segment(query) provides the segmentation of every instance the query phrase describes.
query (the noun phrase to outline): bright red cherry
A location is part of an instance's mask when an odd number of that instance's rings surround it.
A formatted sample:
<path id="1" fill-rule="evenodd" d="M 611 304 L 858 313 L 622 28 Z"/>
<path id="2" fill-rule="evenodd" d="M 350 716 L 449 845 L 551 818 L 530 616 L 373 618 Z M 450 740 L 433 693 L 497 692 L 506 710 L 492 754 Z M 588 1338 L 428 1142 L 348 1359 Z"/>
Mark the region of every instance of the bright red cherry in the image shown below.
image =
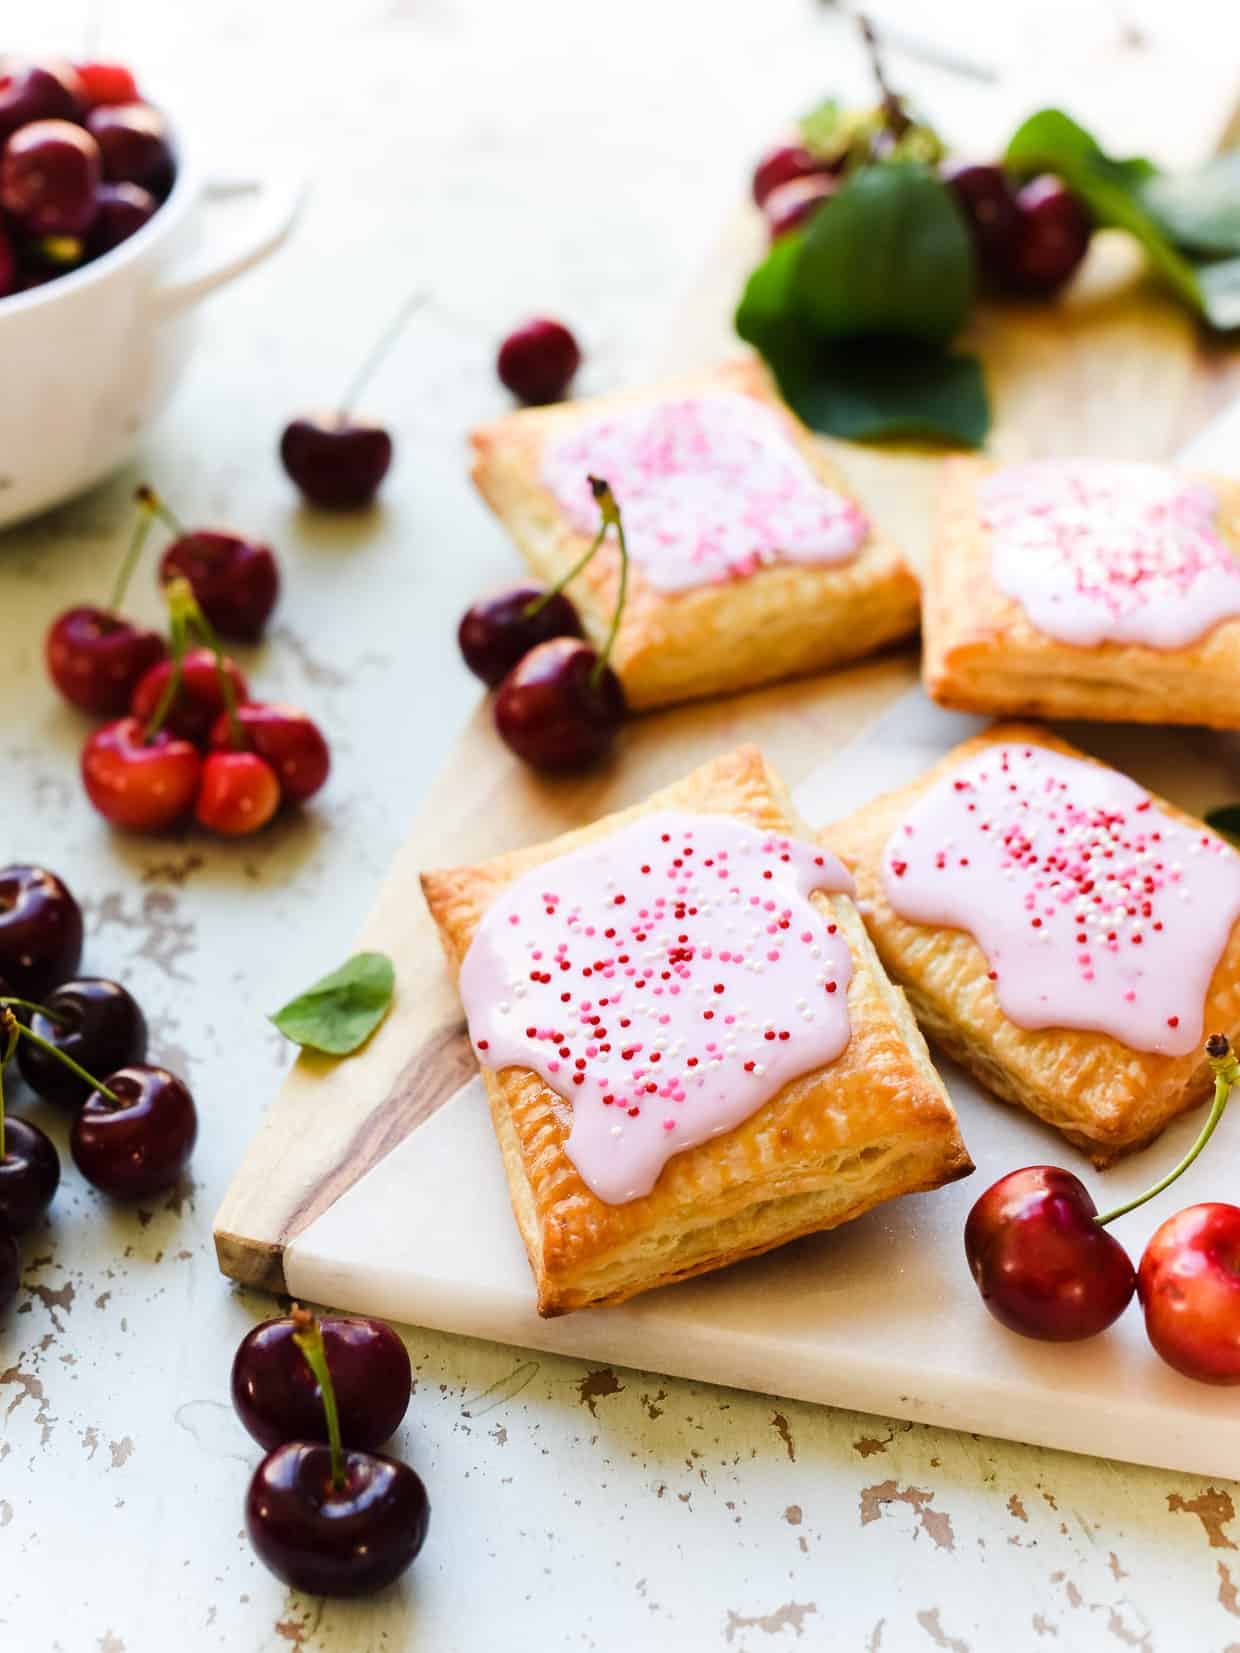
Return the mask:
<path id="1" fill-rule="evenodd" d="M 96 193 L 102 177 L 99 147 L 89 133 L 65 120 L 46 120 L 21 127 L 8 139 L 0 156 L 0 204 L 29 236 L 80 236 L 88 230 L 97 211 Z"/>
<path id="2" fill-rule="evenodd" d="M 134 1063 L 108 1076 L 100 1089 L 93 1091 L 72 1122 L 69 1149 L 80 1172 L 97 1188 L 115 1198 L 128 1201 L 175 1184 L 188 1162 L 197 1136 L 197 1116 L 191 1094 L 183 1082 L 163 1068 Z"/>
<path id="3" fill-rule="evenodd" d="M 752 185 L 753 198 L 756 205 L 763 207 L 772 191 L 792 181 L 823 172 L 825 168 L 822 161 L 803 145 L 786 142 L 774 148 L 761 158 L 754 171 Z"/>
<path id="4" fill-rule="evenodd" d="M 165 723 L 166 730 L 199 744 L 205 743 L 216 719 L 226 708 L 215 656 L 209 648 L 188 650 L 183 659 L 181 683 Z M 171 660 L 165 660 L 146 673 L 136 687 L 131 702 L 131 714 L 145 724 L 154 716 L 174 668 Z M 237 664 L 225 656 L 225 668 L 238 705 L 248 700 L 248 686 Z"/>
<path id="5" fill-rule="evenodd" d="M 625 706 L 621 685 L 613 670 L 605 665 L 595 681 L 595 668 L 600 657 L 592 646 L 578 639 L 557 638 L 541 644 L 526 654 L 499 686 L 494 705 L 494 720 L 500 736 L 519 757 L 536 767 L 555 771 L 579 768 L 601 757 L 610 746 L 624 718 Z"/>
<path id="6" fill-rule="evenodd" d="M 374 1451 L 395 1433 L 408 1407 L 413 1383 L 409 1356 L 399 1336 L 383 1321 L 362 1317 L 324 1316 L 320 1323 L 337 1404 L 342 1438 L 347 1447 Z M 327 1441 L 321 1388 L 294 1339 L 298 1323 L 289 1315 L 256 1325 L 241 1342 L 233 1362 L 231 1384 L 234 1407 L 248 1432 L 268 1451 L 289 1440 Z"/>
<path id="7" fill-rule="evenodd" d="M 149 191 L 137 185 L 125 183 L 114 184 L 105 182 L 99 186 L 96 197 L 97 207 L 96 216 L 87 237 L 87 251 L 90 257 L 98 257 L 126 241 L 149 221 L 158 208 L 158 201 Z"/>
<path id="8" fill-rule="evenodd" d="M 1022 188 L 1017 197 L 1021 225 L 1008 262 L 1007 283 L 1016 291 L 1040 297 L 1052 296 L 1064 286 L 1082 262 L 1088 250 L 1093 224 L 1084 206 L 1057 177 L 1046 175 L 1034 179 Z"/>
<path id="9" fill-rule="evenodd" d="M 943 168 L 942 175 L 961 207 L 976 247 L 981 271 L 993 282 L 1001 284 L 1008 278 L 1021 233 L 1022 219 L 1014 188 L 1000 165 L 980 163 L 950 163 Z"/>
<path id="10" fill-rule="evenodd" d="M 276 812 L 280 803 L 280 787 L 272 766 L 252 751 L 211 751 L 204 761 L 195 814 L 199 824 L 224 836 L 244 836 L 260 830 Z"/>
<path id="11" fill-rule="evenodd" d="M 257 640 L 276 602 L 280 587 L 276 560 L 270 547 L 224 531 L 201 530 L 181 535 L 164 551 L 160 564 L 160 579 L 165 582 L 180 576 L 188 581 L 194 597 L 214 628 L 227 638 L 249 641 Z"/>
<path id="12" fill-rule="evenodd" d="M 92 804 L 112 824 L 136 832 L 162 831 L 184 817 L 193 806 L 203 762 L 195 745 L 163 728 L 145 741 L 146 718 L 130 716 L 105 725 L 89 737 L 82 754 L 81 769 L 85 789 Z"/>
<path id="13" fill-rule="evenodd" d="M 140 1007 L 124 986 L 107 978 L 85 978 L 64 982 L 42 997 L 43 1009 L 30 1014 L 30 1031 L 93 1075 L 110 1072 L 145 1059 L 148 1029 Z M 23 1078 L 39 1096 L 67 1107 L 77 1107 L 94 1088 L 52 1053 L 24 1037 L 17 1047 L 17 1061 Z"/>
<path id="14" fill-rule="evenodd" d="M 162 197 L 171 185 L 174 170 L 170 140 L 163 116 L 149 104 L 139 102 L 120 105 L 106 105 L 92 109 L 86 120 L 86 128 L 96 141 L 101 154 L 103 175 L 109 182 L 137 184 Z"/>
<path id="15" fill-rule="evenodd" d="M 521 402 L 538 405 L 559 401 L 564 397 L 581 361 L 580 350 L 572 333 L 560 322 L 547 318 L 535 318 L 514 330 L 502 343 L 497 357 L 497 371 L 501 381 Z"/>
<path id="16" fill-rule="evenodd" d="M 837 179 L 832 175 L 822 172 L 792 180 L 770 191 L 765 199 L 763 209 L 772 242 L 803 223 L 839 188 Z"/>
<path id="17" fill-rule="evenodd" d="M 30 1000 L 42 1000 L 53 988 L 73 974 L 81 957 L 84 923 L 78 903 L 62 880 L 45 868 L 26 864 L 11 864 L 0 869 L 0 968 L 11 993 Z"/>
<path id="18" fill-rule="evenodd" d="M 545 588 L 532 583 L 522 583 L 478 600 L 464 613 L 458 629 L 458 642 L 467 667 L 489 687 L 494 689 L 532 647 L 556 637 L 582 637 L 583 630 L 577 610 L 567 595 L 560 591 L 549 597 Z M 546 597 L 534 614 L 528 611 Z"/>
<path id="19" fill-rule="evenodd" d="M 355 510 L 370 505 L 390 467 L 393 451 L 392 437 L 382 425 L 342 413 L 306 414 L 291 421 L 282 432 L 279 451 L 284 470 L 310 504 L 326 510 Z"/>
<path id="20" fill-rule="evenodd" d="M 41 1218 L 51 1203 L 60 1181 L 60 1163 L 55 1147 L 44 1132 L 27 1120 L 10 1116 L 4 1120 L 4 1153 L 0 1161 L 0 1226 L 15 1234 L 26 1230 Z"/>
<path id="21" fill-rule="evenodd" d="M 102 716 L 117 716 L 127 711 L 133 691 L 144 674 L 163 659 L 167 651 L 162 636 L 109 611 L 92 605 L 79 605 L 60 614 L 49 629 L 45 643 L 45 656 L 48 673 L 64 698 L 83 711 Z"/>
<path id="22" fill-rule="evenodd" d="M 104 105 L 126 104 L 139 101 L 140 96 L 134 75 L 128 67 L 119 64 L 102 62 L 90 62 L 75 66 L 82 90 L 82 100 L 87 108 L 91 109 Z"/>
<path id="23" fill-rule="evenodd" d="M 1098 1208 L 1083 1183 L 1069 1171 L 1049 1166 L 1033 1166 L 1007 1174 L 985 1191 L 972 1208 L 965 1227 L 965 1248 L 969 1266 L 988 1310 L 1005 1326 L 1028 1337 L 1057 1341 L 1082 1339 L 1102 1331 L 1118 1317 L 1133 1296 L 1135 1275 L 1131 1261 L 1119 1242 L 1094 1220 Z"/>
<path id="24" fill-rule="evenodd" d="M 20 127 L 42 120 L 79 121 L 83 110 L 84 88 L 78 73 L 66 62 L 48 59 L 37 63 L 10 62 L 0 66 L 0 143 Z"/>
<path id="25" fill-rule="evenodd" d="M 20 1282 L 21 1264 L 21 1255 L 16 1239 L 7 1229 L 0 1227 L 0 1316 L 9 1309 L 16 1296 Z"/>
<path id="26" fill-rule="evenodd" d="M 236 716 L 242 731 L 245 746 L 267 762 L 275 772 L 282 796 L 297 803 L 307 800 L 323 786 L 330 771 L 330 752 L 326 741 L 316 724 L 301 709 L 280 703 L 252 702 L 238 706 Z M 233 729 L 226 712 L 218 718 L 209 735 L 212 750 L 233 751 Z"/>
<path id="27" fill-rule="evenodd" d="M 1160 1357 L 1183 1375 L 1208 1384 L 1229 1385 L 1240 1383 L 1240 1208 L 1231 1204 L 1211 1202 L 1188 1207 L 1165 1220 L 1150 1239 L 1139 1266 L 1138 1291 L 1149 1339 Z"/>

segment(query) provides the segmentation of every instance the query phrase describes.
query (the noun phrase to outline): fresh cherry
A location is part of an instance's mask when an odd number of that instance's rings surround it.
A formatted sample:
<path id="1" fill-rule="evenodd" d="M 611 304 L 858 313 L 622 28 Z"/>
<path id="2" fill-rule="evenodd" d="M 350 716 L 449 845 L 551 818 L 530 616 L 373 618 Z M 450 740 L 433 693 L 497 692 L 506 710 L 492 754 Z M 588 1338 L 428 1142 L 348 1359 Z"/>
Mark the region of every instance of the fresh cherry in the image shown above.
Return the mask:
<path id="1" fill-rule="evenodd" d="M 82 754 L 81 769 L 85 789 L 92 804 L 110 823 L 133 831 L 160 831 L 187 815 L 197 793 L 203 759 L 194 745 L 165 728 L 146 738 L 147 717 L 132 716 L 105 725 L 89 737 Z M 153 673 L 148 673 L 141 683 L 146 683 Z"/>
<path id="2" fill-rule="evenodd" d="M 1184 1209 L 1162 1223 L 1149 1242 L 1139 1265 L 1138 1292 L 1150 1341 L 1162 1359 L 1186 1377 L 1216 1385 L 1240 1384 L 1240 1207 L 1210 1201 Z"/>
<path id="3" fill-rule="evenodd" d="M 134 102 L 121 105 L 103 105 L 91 110 L 86 119 L 86 129 L 96 141 L 102 158 L 103 175 L 109 182 L 138 184 L 158 196 L 166 194 L 173 178 L 173 158 L 167 127 L 162 115 L 149 104 Z"/>
<path id="4" fill-rule="evenodd" d="M 254 641 L 259 637 L 278 598 L 279 576 L 275 557 L 269 547 L 225 531 L 201 530 L 182 534 L 164 551 L 159 568 L 162 582 L 184 576 L 209 623 L 226 638 Z"/>
<path id="5" fill-rule="evenodd" d="M 45 60 L 38 63 L 13 63 L 0 67 L 0 143 L 20 127 L 44 120 L 76 121 L 81 117 L 86 90 L 79 75 L 67 62 Z"/>
<path id="6" fill-rule="evenodd" d="M 148 1031 L 140 1007 L 125 987 L 110 979 L 88 977 L 65 982 L 44 996 L 42 1010 L 33 1011 L 28 1026 L 43 1040 L 93 1074 L 108 1073 L 145 1059 Z M 94 1087 L 51 1053 L 29 1039 L 20 1040 L 17 1053 L 18 1066 L 29 1087 L 46 1100 L 73 1108 L 83 1103 Z"/>
<path id="7" fill-rule="evenodd" d="M 500 347 L 497 359 L 497 369 L 500 380 L 518 399 L 527 404 L 544 404 L 562 400 L 581 362 L 580 350 L 572 333 L 560 322 L 547 318 L 534 318 L 509 334 Z"/>
<path id="8" fill-rule="evenodd" d="M 9 137 L 0 156 L 0 204 L 29 236 L 80 236 L 89 229 L 97 209 L 96 193 L 102 177 L 99 147 L 89 133 L 65 120 L 44 120 L 21 127 Z"/>
<path id="9" fill-rule="evenodd" d="M 18 257 L 11 241 L 0 226 L 0 299 L 17 290 L 20 284 L 21 274 Z"/>
<path id="10" fill-rule="evenodd" d="M 1092 221 L 1083 205 L 1056 176 L 1046 175 L 1033 179 L 1018 192 L 1020 227 L 1008 261 L 1007 282 L 1015 291 L 1039 297 L 1051 296 L 1064 286 L 1086 256 L 1092 233 Z"/>
<path id="11" fill-rule="evenodd" d="M 556 637 L 582 637 L 583 629 L 576 609 L 564 592 L 547 593 L 546 589 L 529 582 L 497 592 L 476 602 L 464 613 L 458 629 L 459 646 L 467 667 L 489 687 L 494 689 L 532 647 Z"/>
<path id="12" fill-rule="evenodd" d="M 7 1117 L 3 1125 L 3 1155 L 0 1159 L 0 1226 L 15 1234 L 26 1230 L 41 1218 L 51 1203 L 60 1181 L 60 1162 L 54 1145 L 42 1130 L 23 1118 Z"/>
<path id="13" fill-rule="evenodd" d="M 826 171 L 822 161 L 802 144 L 786 143 L 774 148 L 762 157 L 754 171 L 752 183 L 753 200 L 757 206 L 764 207 L 767 199 L 774 190 L 792 181 Z"/>
<path id="14" fill-rule="evenodd" d="M 1049 1166 L 1033 1166 L 1007 1174 L 985 1191 L 972 1208 L 965 1227 L 965 1248 L 969 1266 L 988 1309 L 1003 1325 L 1026 1336 L 1057 1342 L 1090 1337 L 1108 1327 L 1128 1305 L 1136 1285 L 1132 1262 L 1118 1241 L 1096 1221 L 1097 1207 L 1083 1183 L 1069 1171 Z"/>
<path id="15" fill-rule="evenodd" d="M 208 647 L 188 650 L 183 659 L 181 681 L 164 724 L 167 730 L 195 743 L 205 743 L 216 719 L 226 708 L 214 654 Z M 154 716 L 174 670 L 173 661 L 165 660 L 146 673 L 138 683 L 131 700 L 131 713 L 144 725 Z M 248 688 L 242 672 L 230 658 L 223 663 L 239 705 L 248 699 Z"/>
<path id="16" fill-rule="evenodd" d="M 625 716 L 625 702 L 620 682 L 608 664 L 596 673 L 600 658 L 594 647 L 579 639 L 560 637 L 542 643 L 528 653 L 499 685 L 494 706 L 494 722 L 501 737 L 518 756 L 535 767 L 550 770 L 574 769 L 598 759 L 609 747 Z"/>
<path id="17" fill-rule="evenodd" d="M 344 413 L 330 412 L 302 415 L 290 421 L 281 435 L 279 454 L 286 473 L 306 499 L 313 505 L 326 510 L 354 510 L 370 505 L 390 467 L 393 451 L 392 437 L 382 425 Z"/>
<path id="18" fill-rule="evenodd" d="M 78 1169 L 93 1185 L 116 1199 L 132 1199 L 156 1192 L 175 1183 L 187 1164 L 197 1136 L 197 1115 L 191 1095 L 184 1083 L 162 1067 L 133 1063 L 110 1075 L 88 1098 L 72 1122 L 69 1147 Z"/>
<path id="19" fill-rule="evenodd" d="M 87 109 L 93 109 L 103 105 L 127 104 L 139 101 L 140 94 L 133 73 L 124 65 L 101 62 L 90 62 L 77 65 L 76 71 L 82 87 L 81 97 Z"/>
<path id="20" fill-rule="evenodd" d="M 982 273 L 992 282 L 1002 284 L 1007 280 L 1021 232 L 1022 219 L 1015 192 L 1007 175 L 999 165 L 980 163 L 952 163 L 944 167 L 942 175 L 961 208 L 974 241 Z"/>
<path id="21" fill-rule="evenodd" d="M 272 766 L 253 751 L 211 751 L 203 763 L 195 815 L 201 825 L 224 836 L 244 836 L 260 830 L 276 812 L 280 803 L 280 786 Z"/>
<path id="22" fill-rule="evenodd" d="M 98 257 L 126 241 L 147 223 L 157 210 L 159 202 L 147 189 L 133 183 L 105 183 L 99 186 L 96 196 L 96 216 L 87 237 L 86 249 L 90 257 Z"/>
<path id="23" fill-rule="evenodd" d="M 21 1255 L 16 1239 L 8 1230 L 0 1225 L 0 1315 L 9 1308 L 16 1297 L 20 1282 L 21 1266 Z"/>
<path id="24" fill-rule="evenodd" d="M 330 752 L 326 741 L 316 724 L 301 709 L 280 703 L 251 702 L 237 706 L 236 716 L 245 747 L 266 761 L 275 772 L 282 796 L 297 803 L 307 800 L 323 786 L 330 771 Z M 209 735 L 212 750 L 233 751 L 233 727 L 226 712 L 218 717 Z"/>
<path id="25" fill-rule="evenodd" d="M 770 191 L 765 199 L 763 208 L 770 237 L 772 241 L 803 224 L 839 187 L 837 178 L 827 173 L 819 173 L 792 180 Z"/>
<path id="26" fill-rule="evenodd" d="M 0 968 L 11 991 L 28 1000 L 42 1000 L 49 991 L 72 975 L 82 954 L 83 922 L 80 907 L 64 883 L 54 874 L 39 866 L 15 864 L 0 869 Z"/>
<path id="27" fill-rule="evenodd" d="M 102 716 L 118 716 L 126 711 L 139 679 L 166 656 L 166 646 L 160 633 L 141 627 L 109 610 L 82 604 L 59 615 L 49 629 L 44 647 L 48 673 L 64 698 L 83 711 Z"/>
<path id="28" fill-rule="evenodd" d="M 408 1353 L 394 1330 L 379 1319 L 327 1315 L 320 1320 L 326 1356 L 335 1390 L 342 1440 L 349 1447 L 374 1451 L 393 1435 L 407 1411 L 413 1380 Z M 268 1451 L 290 1440 L 327 1441 L 321 1387 L 295 1341 L 297 1322 L 288 1315 L 256 1326 L 242 1340 L 233 1362 L 231 1382 L 233 1404 L 245 1428 Z"/>

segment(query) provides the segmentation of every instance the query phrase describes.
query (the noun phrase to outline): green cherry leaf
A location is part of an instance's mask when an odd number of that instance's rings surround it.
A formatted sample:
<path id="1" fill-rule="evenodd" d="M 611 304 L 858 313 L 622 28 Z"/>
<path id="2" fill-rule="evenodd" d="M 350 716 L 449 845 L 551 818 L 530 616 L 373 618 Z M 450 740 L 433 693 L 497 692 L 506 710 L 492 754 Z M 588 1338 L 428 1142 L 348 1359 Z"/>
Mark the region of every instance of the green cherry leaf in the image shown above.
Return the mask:
<path id="1" fill-rule="evenodd" d="M 1226 152 L 1192 172 L 1180 174 L 1158 174 L 1148 179 L 1141 188 L 1142 202 L 1174 244 L 1204 258 L 1240 255 L 1240 147 Z"/>
<path id="2" fill-rule="evenodd" d="M 394 970 L 390 957 L 377 951 L 354 954 L 344 964 L 309 987 L 271 1016 L 272 1023 L 291 1041 L 306 1048 L 337 1056 L 350 1055 L 364 1044 L 385 1016 L 394 998 Z"/>
<path id="3" fill-rule="evenodd" d="M 982 367 L 976 357 L 904 340 L 861 340 L 831 349 L 822 359 L 814 379 L 790 396 L 794 409 L 811 428 L 850 441 L 901 440 L 931 441 L 972 448 L 981 447 L 990 425 L 990 410 Z"/>
<path id="4" fill-rule="evenodd" d="M 1205 823 L 1212 829 L 1234 845 L 1240 848 L 1240 805 L 1233 804 L 1219 807 L 1206 813 L 1204 817 Z"/>
<path id="5" fill-rule="evenodd" d="M 814 345 L 811 331 L 797 310 L 794 288 L 794 276 L 801 249 L 802 233 L 794 230 L 777 239 L 764 260 L 749 275 L 733 322 L 740 338 L 757 349 L 769 365 L 785 397 L 791 399 L 811 376 Z"/>

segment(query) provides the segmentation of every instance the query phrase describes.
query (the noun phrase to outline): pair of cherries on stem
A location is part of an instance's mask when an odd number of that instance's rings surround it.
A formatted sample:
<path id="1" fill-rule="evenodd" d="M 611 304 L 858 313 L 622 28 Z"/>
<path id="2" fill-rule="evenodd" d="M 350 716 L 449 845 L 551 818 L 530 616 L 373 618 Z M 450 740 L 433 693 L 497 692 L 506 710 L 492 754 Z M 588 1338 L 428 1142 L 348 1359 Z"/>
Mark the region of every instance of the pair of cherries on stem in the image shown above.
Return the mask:
<path id="1" fill-rule="evenodd" d="M 270 1570 L 287 1585 L 319 1595 L 358 1596 L 384 1588 L 406 1570 L 423 1546 L 429 1519 L 429 1502 L 422 1480 L 410 1467 L 375 1450 L 395 1432 L 407 1409 L 412 1386 L 409 1356 L 397 1335 L 381 1321 L 350 1317 L 318 1318 L 296 1305 L 289 1316 L 257 1326 L 241 1343 L 232 1366 L 233 1403 L 246 1429 L 269 1451 L 253 1475 L 246 1497 L 246 1525 L 253 1547 Z"/>
<path id="2" fill-rule="evenodd" d="M 621 513 L 606 480 L 590 476 L 590 486 L 601 515 L 600 525 L 587 551 L 550 590 L 523 584 L 474 603 L 459 622 L 458 639 L 466 665 L 496 692 L 493 713 L 498 734 L 521 759 L 535 767 L 550 770 L 573 770 L 598 759 L 607 751 L 625 716 L 623 689 L 610 663 L 627 595 L 628 558 Z M 583 639 L 580 618 L 564 589 L 593 558 L 614 526 L 619 554 L 619 576 L 612 622 L 600 652 Z"/>
<path id="3" fill-rule="evenodd" d="M 1206 1042 L 1206 1055 L 1215 1079 L 1214 1101 L 1200 1134 L 1181 1162 L 1148 1190 L 1101 1216 L 1085 1184 L 1068 1170 L 1049 1166 L 1032 1166 L 1008 1174 L 990 1187 L 973 1206 L 965 1227 L 966 1258 L 986 1306 L 1004 1326 L 1029 1337 L 1052 1341 L 1072 1341 L 1094 1336 L 1116 1321 L 1136 1291 L 1144 1312 L 1147 1336 L 1161 1358 L 1187 1377 L 1214 1384 L 1240 1384 L 1240 1207 L 1215 1201 L 1192 1206 L 1165 1220 L 1148 1243 L 1138 1271 L 1107 1225 L 1159 1195 L 1188 1169 L 1212 1137 L 1240 1075 L 1240 1066 L 1225 1036 L 1214 1034 Z"/>

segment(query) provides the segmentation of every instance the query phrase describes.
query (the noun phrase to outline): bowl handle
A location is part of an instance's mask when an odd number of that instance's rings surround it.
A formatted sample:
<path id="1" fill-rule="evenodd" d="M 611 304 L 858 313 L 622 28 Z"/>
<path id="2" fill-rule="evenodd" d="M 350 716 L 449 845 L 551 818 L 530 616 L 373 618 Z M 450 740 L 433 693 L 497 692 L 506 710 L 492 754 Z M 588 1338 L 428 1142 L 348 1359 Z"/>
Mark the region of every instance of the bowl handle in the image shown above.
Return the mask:
<path id="1" fill-rule="evenodd" d="M 160 285 L 155 296 L 156 313 L 161 317 L 174 315 L 260 262 L 281 246 L 293 227 L 305 197 L 305 180 L 301 175 L 273 174 L 255 178 L 218 178 L 207 181 L 202 198 L 208 208 L 252 197 L 255 206 L 230 238 L 213 240 Z"/>

